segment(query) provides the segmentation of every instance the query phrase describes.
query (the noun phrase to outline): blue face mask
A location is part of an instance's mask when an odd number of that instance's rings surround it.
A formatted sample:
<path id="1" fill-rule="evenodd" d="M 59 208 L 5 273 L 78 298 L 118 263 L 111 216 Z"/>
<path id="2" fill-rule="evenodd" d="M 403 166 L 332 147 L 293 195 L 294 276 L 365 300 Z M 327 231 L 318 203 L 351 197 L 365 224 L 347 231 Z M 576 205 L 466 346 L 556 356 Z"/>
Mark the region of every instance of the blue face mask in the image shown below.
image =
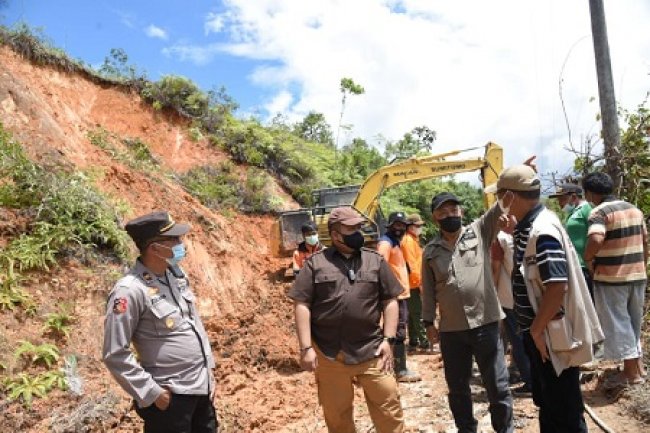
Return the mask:
<path id="1" fill-rule="evenodd" d="M 177 266 L 186 256 L 186 251 L 184 243 L 180 243 L 170 248 L 161 244 L 157 244 L 171 250 L 173 255 L 171 258 L 165 258 L 167 262 L 170 266 Z"/>

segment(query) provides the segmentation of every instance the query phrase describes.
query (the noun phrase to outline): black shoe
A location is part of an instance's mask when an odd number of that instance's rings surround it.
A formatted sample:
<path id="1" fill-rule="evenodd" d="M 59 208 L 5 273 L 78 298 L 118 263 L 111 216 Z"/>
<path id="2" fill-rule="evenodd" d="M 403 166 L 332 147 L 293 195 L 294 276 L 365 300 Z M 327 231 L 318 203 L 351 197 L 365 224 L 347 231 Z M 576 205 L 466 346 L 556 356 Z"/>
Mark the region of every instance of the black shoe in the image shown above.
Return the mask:
<path id="1" fill-rule="evenodd" d="M 516 388 L 512 388 L 512 393 L 514 396 L 521 397 L 532 397 L 532 387 L 528 384 L 524 383 L 524 384 Z"/>

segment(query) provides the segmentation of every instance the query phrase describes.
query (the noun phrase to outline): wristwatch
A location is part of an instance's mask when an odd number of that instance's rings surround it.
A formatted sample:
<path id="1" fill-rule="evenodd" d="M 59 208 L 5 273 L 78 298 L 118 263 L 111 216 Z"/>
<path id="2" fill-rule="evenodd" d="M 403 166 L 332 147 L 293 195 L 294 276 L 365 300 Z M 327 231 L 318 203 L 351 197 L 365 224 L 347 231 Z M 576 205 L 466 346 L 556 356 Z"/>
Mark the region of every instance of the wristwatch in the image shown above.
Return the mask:
<path id="1" fill-rule="evenodd" d="M 383 340 L 388 342 L 390 345 L 394 345 L 396 341 L 396 338 L 393 336 L 385 336 L 384 335 Z"/>

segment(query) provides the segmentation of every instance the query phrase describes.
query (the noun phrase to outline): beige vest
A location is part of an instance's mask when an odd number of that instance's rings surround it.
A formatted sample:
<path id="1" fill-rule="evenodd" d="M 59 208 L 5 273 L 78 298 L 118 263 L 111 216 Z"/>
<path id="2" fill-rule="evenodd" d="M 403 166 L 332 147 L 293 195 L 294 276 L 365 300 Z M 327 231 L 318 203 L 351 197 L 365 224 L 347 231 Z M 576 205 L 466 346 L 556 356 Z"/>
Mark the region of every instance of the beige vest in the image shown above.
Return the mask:
<path id="1" fill-rule="evenodd" d="M 546 328 L 545 337 L 551 360 L 556 373 L 558 377 L 564 369 L 593 361 L 593 344 L 604 340 L 604 336 L 583 275 L 577 253 L 564 228 L 555 214 L 547 209 L 543 209 L 532 224 L 529 240 L 524 255 L 524 259 L 520 269 L 525 279 L 529 299 L 533 308 L 537 312 L 544 290 L 536 261 L 536 245 L 538 236 L 549 235 L 560 241 L 566 254 L 568 273 L 568 289 L 565 294 L 563 304 L 565 315 L 562 319 L 552 320 Z"/>

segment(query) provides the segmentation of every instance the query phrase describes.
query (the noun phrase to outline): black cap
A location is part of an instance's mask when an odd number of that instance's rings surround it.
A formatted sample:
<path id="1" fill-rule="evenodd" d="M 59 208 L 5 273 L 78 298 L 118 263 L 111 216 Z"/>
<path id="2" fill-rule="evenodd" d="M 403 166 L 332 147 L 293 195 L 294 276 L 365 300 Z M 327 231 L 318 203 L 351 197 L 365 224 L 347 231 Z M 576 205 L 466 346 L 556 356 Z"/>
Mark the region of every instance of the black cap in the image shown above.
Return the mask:
<path id="1" fill-rule="evenodd" d="M 557 198 L 564 195 L 571 194 L 576 194 L 582 196 L 583 192 L 582 188 L 576 184 L 566 183 L 562 183 L 556 187 L 556 190 L 554 194 L 549 195 L 549 198 Z"/>
<path id="2" fill-rule="evenodd" d="M 311 221 L 304 223 L 301 227 L 301 231 L 304 235 L 304 233 L 312 232 L 316 232 L 318 231 L 316 225 Z"/>
<path id="3" fill-rule="evenodd" d="M 402 224 L 408 225 L 408 220 L 406 216 L 403 212 L 394 212 L 390 214 L 388 218 L 388 222 L 386 227 L 391 227 L 394 223 L 399 222 L 404 223 Z"/>
<path id="4" fill-rule="evenodd" d="M 176 223 L 171 217 L 167 211 L 157 211 L 139 217 L 130 221 L 125 225 L 125 229 L 129 235 L 140 249 L 146 246 L 152 240 L 159 237 L 179 237 L 187 233 L 190 229 L 190 225 Z"/>
<path id="5" fill-rule="evenodd" d="M 453 202 L 457 204 L 461 204 L 461 202 L 454 194 L 447 192 L 443 192 L 436 195 L 432 198 L 431 207 L 432 212 L 439 208 L 442 204 L 449 201 Z"/>

